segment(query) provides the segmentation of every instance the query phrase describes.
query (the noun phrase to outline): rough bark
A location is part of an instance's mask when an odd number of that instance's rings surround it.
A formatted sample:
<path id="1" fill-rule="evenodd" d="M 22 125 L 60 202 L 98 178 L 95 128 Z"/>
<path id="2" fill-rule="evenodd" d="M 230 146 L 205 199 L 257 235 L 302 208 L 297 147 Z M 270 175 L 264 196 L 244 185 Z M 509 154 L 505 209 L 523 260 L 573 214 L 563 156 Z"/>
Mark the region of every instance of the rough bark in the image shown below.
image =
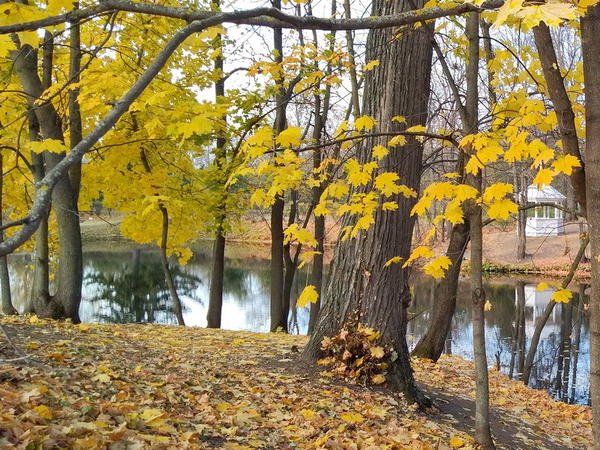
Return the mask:
<path id="1" fill-rule="evenodd" d="M 406 341 L 407 311 L 411 298 L 408 282 L 409 271 L 396 266 L 384 267 L 384 263 L 394 256 L 408 258 L 414 222 L 410 212 L 415 200 L 397 197 L 399 208 L 392 212 L 376 211 L 374 225 L 356 238 L 340 242 L 335 250 L 326 297 L 313 334 L 304 351 L 305 359 L 313 361 L 321 354 L 320 343 L 324 337 L 334 335 L 346 326 L 362 323 L 380 331 L 382 341 L 394 348 L 399 357 L 389 366 L 388 381 L 392 388 L 403 391 L 408 401 L 418 401 L 422 399 L 414 383 Z M 404 30 L 399 36 L 391 30 L 370 31 L 367 41 L 367 60 L 379 59 L 380 67 L 366 74 L 363 113 L 374 117 L 387 132 L 401 127 L 391 121 L 392 116 L 401 115 L 407 118 L 408 126 L 426 123 L 432 51 L 429 26 Z M 384 170 L 397 171 L 403 183 L 418 191 L 420 181 L 422 145 L 410 138 L 404 148 L 390 153 L 382 162 Z M 372 16 L 411 10 L 410 2 L 402 0 L 389 1 L 377 0 L 373 3 Z M 373 145 L 386 143 L 381 139 L 367 139 L 358 150 L 358 160 L 363 162 L 369 161 Z M 342 226 L 352 224 L 352 218 L 344 217 Z M 417 7 L 423 4 L 419 0 Z"/>
<path id="2" fill-rule="evenodd" d="M 594 443 L 594 448 L 600 448 L 600 262 L 597 258 L 600 253 L 600 77 L 600 6 L 594 5 L 589 8 L 586 16 L 581 19 L 582 48 L 584 71 L 586 123 L 586 181 L 587 215 L 592 256 L 591 261 L 591 290 L 589 302 L 591 347 L 590 352 L 590 373 L 591 389 L 590 396 L 592 408 Z"/>

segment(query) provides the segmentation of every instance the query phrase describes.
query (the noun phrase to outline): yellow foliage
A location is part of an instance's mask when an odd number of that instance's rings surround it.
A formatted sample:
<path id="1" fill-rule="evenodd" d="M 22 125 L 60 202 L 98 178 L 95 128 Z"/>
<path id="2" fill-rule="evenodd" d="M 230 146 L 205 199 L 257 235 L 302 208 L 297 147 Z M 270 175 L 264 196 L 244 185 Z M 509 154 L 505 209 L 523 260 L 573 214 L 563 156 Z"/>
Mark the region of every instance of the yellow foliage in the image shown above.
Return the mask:
<path id="1" fill-rule="evenodd" d="M 559 303 L 568 303 L 571 299 L 573 295 L 572 291 L 568 289 L 561 289 L 556 291 L 552 294 L 552 295 L 551 299 L 556 302 Z"/>
<path id="2" fill-rule="evenodd" d="M 297 307 L 304 307 L 311 303 L 316 303 L 319 297 L 319 295 L 314 285 L 308 285 L 303 289 L 296 302 Z"/>

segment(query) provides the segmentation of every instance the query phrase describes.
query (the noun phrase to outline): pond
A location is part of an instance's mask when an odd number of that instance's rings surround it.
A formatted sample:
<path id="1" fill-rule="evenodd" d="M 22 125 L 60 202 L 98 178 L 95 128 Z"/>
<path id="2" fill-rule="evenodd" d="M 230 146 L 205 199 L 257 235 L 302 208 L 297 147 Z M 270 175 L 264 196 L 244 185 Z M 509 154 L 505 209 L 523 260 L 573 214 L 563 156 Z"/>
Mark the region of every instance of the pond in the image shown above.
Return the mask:
<path id="1" fill-rule="evenodd" d="M 121 242 L 87 244 L 85 251 L 83 299 L 80 311 L 82 321 L 117 323 L 139 322 L 176 323 L 157 251 Z M 589 334 L 586 285 L 572 287 L 576 294 L 570 303 L 557 305 L 543 332 L 530 382 L 531 387 L 548 389 L 554 397 L 566 402 L 587 404 L 589 400 Z M 487 351 L 489 364 L 516 378 L 522 367 L 522 361 L 532 335 L 535 321 L 550 300 L 551 291 L 538 292 L 535 288 L 540 279 L 491 279 L 486 280 L 486 293 L 493 306 L 486 316 Z M 266 332 L 269 327 L 269 273 L 268 248 L 229 244 L 225 272 L 222 325 L 224 329 Z M 174 266 L 175 277 L 184 307 L 186 325 L 205 326 L 210 276 L 210 246 L 205 243 L 197 245 L 193 259 L 184 267 Z M 464 280 L 460 283 L 456 311 L 445 351 L 472 359 L 472 332 L 469 282 Z M 435 306 L 432 279 L 418 279 L 414 284 L 414 298 L 408 330 L 409 346 L 414 346 L 427 327 L 430 314 Z M 26 255 L 12 255 L 9 260 L 14 299 L 18 309 L 23 309 L 32 280 L 30 257 Z M 307 333 L 308 309 L 299 308 L 290 319 L 294 333 Z M 297 296 L 307 283 L 308 273 L 304 268 L 295 279 L 293 295 Z"/>

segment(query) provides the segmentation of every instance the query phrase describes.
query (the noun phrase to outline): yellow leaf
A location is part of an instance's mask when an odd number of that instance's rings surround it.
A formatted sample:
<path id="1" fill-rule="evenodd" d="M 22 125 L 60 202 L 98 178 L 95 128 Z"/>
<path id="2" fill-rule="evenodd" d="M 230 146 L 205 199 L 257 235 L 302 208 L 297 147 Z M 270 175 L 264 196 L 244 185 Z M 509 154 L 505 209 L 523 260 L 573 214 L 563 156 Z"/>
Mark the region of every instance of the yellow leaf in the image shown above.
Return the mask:
<path id="1" fill-rule="evenodd" d="M 548 285 L 546 282 L 540 282 L 536 287 L 536 291 L 540 292 L 543 291 L 547 290 L 549 286 Z"/>
<path id="2" fill-rule="evenodd" d="M 384 267 L 388 267 L 392 265 L 393 264 L 399 263 L 404 259 L 399 256 L 395 256 L 393 257 L 384 263 Z"/>
<path id="3" fill-rule="evenodd" d="M 363 66 L 363 71 L 369 71 L 373 69 L 378 66 L 379 66 L 380 62 L 379 60 L 372 60 Z"/>
<path id="4" fill-rule="evenodd" d="M 382 159 L 389 154 L 389 150 L 385 147 L 381 145 L 378 145 L 372 148 L 372 156 L 377 159 L 380 160 Z"/>
<path id="5" fill-rule="evenodd" d="M 566 155 L 562 156 L 558 156 L 553 163 L 553 167 L 556 172 L 564 173 L 569 176 L 573 173 L 573 168 L 577 167 L 581 167 L 581 164 L 578 158 L 572 155 Z"/>
<path id="6" fill-rule="evenodd" d="M 97 381 L 103 383 L 109 383 L 111 380 L 111 376 L 105 373 L 101 373 L 96 375 L 92 378 L 93 381 Z"/>
<path id="7" fill-rule="evenodd" d="M 375 125 L 376 121 L 373 117 L 364 115 L 365 116 L 358 117 L 355 121 L 354 126 L 356 130 L 368 130 L 372 129 Z"/>
<path id="8" fill-rule="evenodd" d="M 489 203 L 495 200 L 502 199 L 506 195 L 513 192 L 513 185 L 506 183 L 494 183 L 487 188 L 483 193 L 482 198 L 485 203 Z"/>
<path id="9" fill-rule="evenodd" d="M 284 244 L 294 242 L 314 248 L 318 245 L 317 241 L 311 232 L 305 228 L 300 227 L 299 225 L 294 223 L 288 227 L 284 231 Z"/>
<path id="10" fill-rule="evenodd" d="M 68 150 L 64 143 L 59 140 L 53 139 L 46 139 L 41 141 L 33 141 L 28 144 L 30 150 L 35 153 L 41 153 L 47 151 L 53 153 L 62 153 Z"/>
<path id="11" fill-rule="evenodd" d="M 516 214 L 518 211 L 518 205 L 514 202 L 508 199 L 502 199 L 491 204 L 488 209 L 487 213 L 490 218 L 500 220 L 507 220 L 511 214 Z"/>
<path id="12" fill-rule="evenodd" d="M 304 307 L 311 303 L 316 303 L 319 297 L 319 295 L 314 285 L 307 285 L 297 299 L 296 304 L 299 307 Z"/>
<path id="13" fill-rule="evenodd" d="M 419 258 L 430 258 L 434 256 L 433 250 L 428 247 L 424 246 L 417 246 L 411 253 L 408 260 L 403 264 L 403 268 L 410 266 L 412 262 Z"/>
<path id="14" fill-rule="evenodd" d="M 385 354 L 385 351 L 383 347 L 377 346 L 375 347 L 370 348 L 370 353 L 374 358 L 379 359 L 383 358 Z"/>
<path id="15" fill-rule="evenodd" d="M 404 146 L 406 143 L 406 137 L 403 135 L 398 135 L 393 137 L 388 141 L 388 145 L 392 147 Z"/>
<path id="16" fill-rule="evenodd" d="M 277 144 L 278 144 L 285 148 L 291 148 L 289 147 L 299 146 L 301 142 L 302 130 L 300 127 L 290 127 L 280 132 L 276 139 Z"/>
<path id="17" fill-rule="evenodd" d="M 426 132 L 426 127 L 422 125 L 416 125 L 406 129 L 405 131 L 411 133 L 422 133 Z"/>
<path id="18" fill-rule="evenodd" d="M 451 266 L 451 260 L 446 255 L 442 255 L 423 266 L 423 271 L 428 274 L 437 279 L 443 278 L 447 269 Z"/>
<path id="19" fill-rule="evenodd" d="M 50 420 L 54 417 L 52 412 L 47 406 L 43 405 L 40 405 L 33 408 L 33 411 L 39 415 L 41 417 L 45 419 Z"/>
<path id="20" fill-rule="evenodd" d="M 391 120 L 395 122 L 402 123 L 406 123 L 406 118 L 403 116 L 393 116 Z"/>
<path id="21" fill-rule="evenodd" d="M 316 414 L 316 413 L 314 410 L 310 409 L 303 409 L 301 410 L 300 411 L 301 416 L 302 415 L 305 420 L 309 420 L 313 418 Z"/>
<path id="22" fill-rule="evenodd" d="M 484 305 L 484 311 L 491 311 L 492 309 L 492 303 L 488 300 L 487 300 Z"/>
<path id="23" fill-rule="evenodd" d="M 552 294 L 552 295 L 551 299 L 556 302 L 559 303 L 568 303 L 571 299 L 573 294 L 572 293 L 569 289 L 561 289 L 556 291 Z"/>
<path id="24" fill-rule="evenodd" d="M 342 420 L 350 424 L 355 424 L 360 423 L 364 421 L 364 417 L 359 413 L 342 413 L 340 417 Z"/>
<path id="25" fill-rule="evenodd" d="M 451 448 L 460 448 L 464 446 L 465 444 L 464 440 L 457 436 L 454 436 L 450 439 L 449 444 Z"/>
<path id="26" fill-rule="evenodd" d="M 371 382 L 376 385 L 384 383 L 385 381 L 386 380 L 384 375 L 380 374 L 376 374 L 371 377 Z"/>
<path id="27" fill-rule="evenodd" d="M 534 179 L 532 184 L 536 185 L 540 190 L 543 185 L 550 185 L 554 177 L 552 170 L 547 168 L 542 168 L 544 169 L 540 169 Z"/>

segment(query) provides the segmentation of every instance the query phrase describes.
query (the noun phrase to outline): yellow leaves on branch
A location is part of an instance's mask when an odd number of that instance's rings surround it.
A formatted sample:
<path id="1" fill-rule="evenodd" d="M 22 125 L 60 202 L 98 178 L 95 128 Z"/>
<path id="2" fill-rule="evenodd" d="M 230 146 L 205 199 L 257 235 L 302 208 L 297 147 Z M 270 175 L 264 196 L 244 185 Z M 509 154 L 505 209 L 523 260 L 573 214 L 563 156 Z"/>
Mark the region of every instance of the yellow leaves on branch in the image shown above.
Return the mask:
<path id="1" fill-rule="evenodd" d="M 295 243 L 308 246 L 313 248 L 317 246 L 317 242 L 315 238 L 311 232 L 305 228 L 300 227 L 298 224 L 294 223 L 287 227 L 284 231 L 284 244 Z"/>
<path id="2" fill-rule="evenodd" d="M 380 191 L 383 195 L 387 197 L 391 196 L 395 194 L 401 194 L 408 198 L 412 197 L 416 197 L 416 192 L 407 186 L 396 183 L 400 178 L 396 172 L 385 172 L 378 175 L 375 179 L 375 188 Z"/>
<path id="3" fill-rule="evenodd" d="M 373 171 L 377 168 L 378 164 L 375 162 L 370 162 L 362 165 L 355 159 L 351 159 L 345 164 L 345 169 L 347 173 L 348 182 L 353 186 L 361 186 L 366 185 L 370 182 Z"/>
<path id="4" fill-rule="evenodd" d="M 555 27 L 560 25 L 565 21 L 573 20 L 580 15 L 574 5 L 570 3 L 559 1 L 551 1 L 539 4 L 532 4 L 522 0 L 508 0 L 498 11 L 496 19 L 494 23 L 494 27 L 498 27 L 503 24 L 512 22 L 510 20 L 520 20 L 526 29 L 530 29 L 538 25 L 542 22 L 551 27 Z"/>
<path id="5" fill-rule="evenodd" d="M 32 141 L 27 144 L 27 147 L 33 152 L 38 154 L 46 151 L 52 153 L 61 153 L 69 151 L 66 146 L 62 141 L 54 139 L 46 139 L 41 141 Z"/>
<path id="6" fill-rule="evenodd" d="M 431 276 L 436 279 L 440 279 L 444 277 L 446 271 L 451 265 L 451 260 L 446 255 L 442 255 L 430 261 L 423 266 L 423 272 Z"/>
<path id="7" fill-rule="evenodd" d="M 276 138 L 276 143 L 280 145 L 281 147 L 286 148 L 296 147 L 299 146 L 302 140 L 302 129 L 299 127 L 289 127 L 281 132 Z"/>

